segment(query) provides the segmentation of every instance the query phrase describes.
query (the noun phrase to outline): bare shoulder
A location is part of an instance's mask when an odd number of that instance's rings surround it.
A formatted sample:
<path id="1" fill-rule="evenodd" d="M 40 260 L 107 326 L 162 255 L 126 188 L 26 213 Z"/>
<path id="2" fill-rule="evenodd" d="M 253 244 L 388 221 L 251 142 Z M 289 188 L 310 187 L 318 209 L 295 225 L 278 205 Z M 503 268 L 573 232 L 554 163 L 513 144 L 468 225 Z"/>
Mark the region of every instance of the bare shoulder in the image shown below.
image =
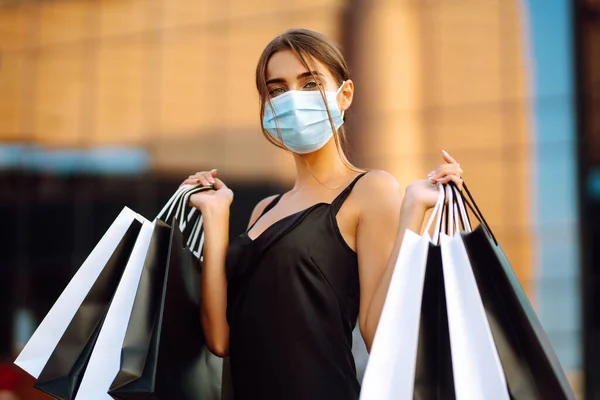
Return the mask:
<path id="1" fill-rule="evenodd" d="M 252 213 L 248 224 L 248 228 L 257 220 L 269 203 L 270 203 L 279 195 L 273 195 L 265 198 L 258 202 L 254 208 Z"/>
<path id="2" fill-rule="evenodd" d="M 367 203 L 371 206 L 379 204 L 393 204 L 400 203 L 402 195 L 401 186 L 397 179 L 393 175 L 386 171 L 382 170 L 371 170 L 357 182 L 355 189 L 358 201 Z"/>

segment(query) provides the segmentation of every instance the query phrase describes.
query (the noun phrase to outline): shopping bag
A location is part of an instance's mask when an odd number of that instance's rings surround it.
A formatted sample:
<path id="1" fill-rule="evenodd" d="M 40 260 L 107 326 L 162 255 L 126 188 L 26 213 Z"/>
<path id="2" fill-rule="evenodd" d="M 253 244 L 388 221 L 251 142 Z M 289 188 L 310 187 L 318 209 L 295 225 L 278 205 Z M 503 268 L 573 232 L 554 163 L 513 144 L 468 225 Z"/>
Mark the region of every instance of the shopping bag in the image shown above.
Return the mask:
<path id="1" fill-rule="evenodd" d="M 427 258 L 421 308 L 414 388 L 413 394 L 398 390 L 390 394 L 385 391 L 361 392 L 362 400 L 397 399 L 529 399 L 575 399 L 566 378 L 535 314 L 516 278 L 505 255 L 465 186 L 466 197 L 453 185 L 444 188 L 444 207 L 433 234 Z M 416 360 L 408 358 L 394 363 L 388 360 L 387 365 L 396 370 L 408 370 Z M 473 231 L 465 205 L 470 207 L 481 226 Z M 372 348 L 376 348 L 380 329 L 379 325 Z M 387 383 L 380 386 L 385 389 L 391 385 Z M 385 304 L 393 295 L 389 292 Z M 390 348 L 400 345 L 390 342 Z M 414 325 L 412 318 L 405 322 Z M 389 371 L 384 376 L 394 376 Z M 395 317 L 404 320 L 404 315 Z M 373 365 L 367 365 L 369 371 Z"/>
<path id="2" fill-rule="evenodd" d="M 444 287 L 444 277 L 442 267 L 441 249 L 437 244 L 429 243 L 425 276 L 422 297 L 419 331 L 419 337 L 415 370 L 414 389 L 414 397 L 407 396 L 406 399 L 427 400 L 451 400 L 456 399 L 455 393 L 446 302 L 446 297 Z M 401 397 L 392 397 L 396 399 Z"/>
<path id="3" fill-rule="evenodd" d="M 128 322 L 130 318 L 134 300 L 140 281 L 143 268 L 147 266 L 151 269 L 158 263 L 164 271 L 166 264 L 166 256 L 168 249 L 168 237 L 171 229 L 162 222 L 156 220 L 152 223 L 145 221 L 122 278 L 116 291 L 92 351 L 76 399 L 111 399 L 107 392 L 114 378 L 120 370 L 120 356 Z M 167 219 L 185 211 L 183 204 L 188 201 L 191 194 L 208 189 L 195 186 L 186 186 L 178 189 L 167 203 L 163 209 Z M 179 225 L 181 229 L 186 229 L 187 219 L 185 215 L 181 214 L 185 222 Z M 197 224 L 192 228 L 195 234 L 199 228 Z M 193 217 L 193 211 L 188 217 Z"/>
<path id="4" fill-rule="evenodd" d="M 440 239 L 450 338 L 455 391 L 457 399 L 505 400 L 509 399 L 506 381 L 499 357 L 467 253 L 459 232 L 455 230 L 455 222 L 459 218 L 454 213 L 453 191 L 449 185 L 445 187 L 448 195 L 448 234 L 442 233 Z"/>
<path id="5" fill-rule="evenodd" d="M 110 384 L 109 390 L 110 395 L 114 397 L 122 392 L 129 393 L 138 390 L 142 393 L 152 391 L 154 368 L 153 364 L 146 367 L 146 362 L 152 362 L 148 358 L 149 349 L 155 347 L 158 340 L 155 327 L 161 304 L 169 250 L 169 243 L 171 228 L 163 222 L 157 221 L 157 229 L 156 244 L 152 256 L 144 266 L 139 284 L 132 307 L 131 315 L 126 328 L 126 332 L 120 349 L 120 364 L 119 369 Z M 136 397 L 132 393 L 131 398 Z"/>
<path id="6" fill-rule="evenodd" d="M 134 297 L 137 290 L 143 268 L 146 263 L 151 261 L 160 243 L 160 227 L 153 222 L 145 221 L 142 226 L 141 230 L 109 307 L 94 345 L 75 399 L 88 400 L 112 399 L 107 392 L 112 381 L 120 367 L 120 354 L 125 332 L 131 313 Z"/>
<path id="7" fill-rule="evenodd" d="M 112 224 L 86 259 L 27 343 L 15 361 L 17 365 L 35 378 L 39 378 L 42 371 L 49 362 L 53 365 L 62 364 L 63 350 L 57 353 L 56 348 L 61 338 L 66 337 L 61 346 L 64 350 L 64 360 L 68 359 L 72 362 L 77 353 L 74 348 L 81 349 L 88 337 L 92 337 L 102 315 L 102 311 L 110 301 L 110 289 L 118 283 L 118 279 L 126 264 L 142 224 L 142 218 L 125 206 Z M 40 382 L 49 382 L 60 378 L 58 371 L 52 372 L 49 366 Z M 73 328 L 80 331 L 74 333 Z"/>
<path id="8" fill-rule="evenodd" d="M 105 315 L 133 250 L 137 247 L 140 237 L 140 233 L 135 237 L 131 236 L 106 264 L 79 306 L 75 314 L 54 348 L 51 355 L 36 380 L 34 386 L 52 396 L 61 399 L 73 399 L 77 391 L 88 362 L 90 356 L 102 327 Z M 140 219 L 139 215 L 136 220 Z"/>
<path id="9" fill-rule="evenodd" d="M 142 279 L 147 278 L 149 284 L 139 287 L 123 345 L 120 370 L 112 383 L 109 393 L 115 399 L 151 398 L 156 399 L 197 399 L 212 388 L 213 398 L 219 398 L 221 389 L 220 365 L 214 380 L 201 371 L 206 365 L 208 356 L 200 320 L 198 303 L 199 299 L 200 275 L 197 262 L 193 260 L 194 256 L 187 247 L 182 232 L 177 228 L 179 221 L 175 219 L 171 228 L 168 245 L 168 255 L 162 269 L 157 262 L 154 269 L 145 270 Z"/>
<path id="10" fill-rule="evenodd" d="M 36 387 L 57 398 L 73 398 L 78 389 L 99 338 L 106 342 L 107 335 L 113 339 L 118 332 L 102 328 L 108 307 L 125 268 L 135 243 L 138 248 L 140 225 L 146 220 L 126 207 L 114 222 L 79 270 L 15 362 L 37 378 Z M 196 186 L 185 185 L 178 190 L 165 206 L 167 216 L 180 211 L 177 207 L 182 198 L 203 189 Z M 144 253 L 144 244 L 137 250 L 138 256 Z M 135 282 L 135 277 L 129 276 L 128 283 Z M 98 375 L 96 371 L 91 371 L 87 376 Z M 85 382 L 93 382 L 94 378 L 88 378 Z M 82 393 L 78 398 L 89 398 Z M 109 370 L 103 371 L 103 375 L 110 374 Z M 110 398 L 104 390 L 104 398 Z M 120 354 L 120 343 L 116 349 Z M 185 228 L 185 221 L 179 225 Z M 193 212 L 189 212 L 189 217 L 193 217 Z M 118 302 L 123 305 L 122 299 Z"/>
<path id="11" fill-rule="evenodd" d="M 148 264 L 159 262 L 164 270 L 166 257 L 160 257 L 160 251 L 166 256 L 168 249 L 168 239 L 170 232 L 170 227 L 160 221 L 151 223 L 145 220 L 124 272 L 102 324 L 102 328 L 97 330 L 94 339 L 88 341 L 88 359 L 77 395 L 77 399 L 111 399 L 107 392 L 115 376 L 119 372 L 121 350 L 134 299 L 140 280 L 143 267 Z M 165 206 L 166 217 L 171 217 L 182 210 L 181 202 L 188 200 L 190 194 L 204 189 L 196 187 L 183 187 L 176 192 Z M 185 229 L 185 222 L 178 226 Z"/>
<path id="12" fill-rule="evenodd" d="M 516 400 L 576 399 L 557 357 L 534 310 L 516 276 L 505 254 L 466 186 L 463 191 L 457 198 L 469 207 L 480 224 L 475 230 L 461 232 L 461 237 L 468 255 L 494 339 L 497 345 L 501 362 L 505 373 L 511 397 Z"/>
<path id="13" fill-rule="evenodd" d="M 163 399 L 221 398 L 223 361 L 209 352 L 206 346 L 200 321 L 199 300 L 203 238 L 202 217 L 196 210 L 187 206 L 190 195 L 206 188 L 192 187 L 183 189 L 181 199 L 159 212 L 159 217 L 168 221 L 170 226 L 161 221 L 156 222 L 167 228 L 163 231 L 161 241 L 165 242 L 156 253 L 153 261 L 144 267 L 122 347 L 120 369 L 111 385 L 109 393 L 113 398 L 124 399 L 141 397 Z"/>
<path id="14" fill-rule="evenodd" d="M 414 364 L 402 362 L 406 359 L 416 359 L 421 302 L 428 248 L 428 239 L 420 236 L 411 231 L 406 231 L 391 280 L 389 292 L 384 305 L 370 354 L 361 389 L 361 398 L 370 398 L 391 399 L 397 396 L 402 399 L 411 397 L 414 378 Z M 396 317 L 402 315 L 402 319 Z"/>
<path id="15" fill-rule="evenodd" d="M 361 388 L 360 399 L 412 399 L 414 387 L 417 352 L 420 331 L 423 290 L 431 238 L 426 233 L 423 237 L 407 229 L 400 248 L 370 353 Z M 439 216 L 435 226 L 439 226 L 444 197 L 441 191 L 437 202 L 424 232 L 428 232 L 434 218 Z"/>

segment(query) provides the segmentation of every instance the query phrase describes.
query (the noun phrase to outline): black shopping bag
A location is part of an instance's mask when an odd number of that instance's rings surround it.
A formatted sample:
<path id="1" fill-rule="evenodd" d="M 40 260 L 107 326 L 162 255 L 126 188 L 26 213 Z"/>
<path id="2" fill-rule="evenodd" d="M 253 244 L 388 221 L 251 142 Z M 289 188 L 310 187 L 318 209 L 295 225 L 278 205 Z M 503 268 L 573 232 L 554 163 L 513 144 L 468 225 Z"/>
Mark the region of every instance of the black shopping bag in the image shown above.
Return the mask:
<path id="1" fill-rule="evenodd" d="M 414 400 L 451 400 L 455 399 L 450 342 L 442 266 L 440 247 L 430 243 L 428 252 L 421 307 L 421 315 L 419 329 L 419 335 L 415 371 Z"/>
<path id="2" fill-rule="evenodd" d="M 461 232 L 494 339 L 506 378 L 511 397 L 516 400 L 575 399 L 574 395 L 558 359 L 531 304 L 517 278 L 505 254 L 482 215 L 466 185 L 462 195 L 465 203 L 470 207 L 480 224 L 473 232 Z"/>
<path id="3" fill-rule="evenodd" d="M 200 372 L 206 365 L 208 353 L 201 324 L 199 307 L 201 268 L 200 261 L 188 248 L 184 239 L 187 232 L 180 232 L 178 219 L 174 219 L 171 227 L 160 221 L 156 225 L 161 227 L 160 244 L 153 249 L 155 260 L 144 267 L 140 284 L 135 300 L 123 347 L 120 369 L 108 393 L 115 399 L 160 399 L 165 400 L 176 399 L 180 400 L 206 398 L 201 396 L 205 393 L 213 393 L 212 398 L 220 398 L 221 384 L 219 373 L 212 377 Z M 195 225 L 190 222 L 187 226 Z"/>
<path id="4" fill-rule="evenodd" d="M 128 229 L 80 306 L 58 343 L 37 379 L 34 386 L 57 399 L 74 399 L 88 361 L 101 328 L 103 320 L 122 275 L 138 235 L 141 227 L 141 222 L 135 220 Z"/>
<path id="5" fill-rule="evenodd" d="M 157 220 L 140 279 L 121 352 L 121 363 L 120 370 L 112 383 L 111 387 L 122 387 L 129 384 L 129 389 L 136 387 L 148 391 L 151 387 L 151 382 L 140 379 L 143 374 L 149 349 L 157 338 L 153 336 L 156 320 L 160 309 L 166 269 L 168 258 L 171 228 L 163 222 Z M 152 374 L 152 366 L 150 366 L 147 373 Z"/>

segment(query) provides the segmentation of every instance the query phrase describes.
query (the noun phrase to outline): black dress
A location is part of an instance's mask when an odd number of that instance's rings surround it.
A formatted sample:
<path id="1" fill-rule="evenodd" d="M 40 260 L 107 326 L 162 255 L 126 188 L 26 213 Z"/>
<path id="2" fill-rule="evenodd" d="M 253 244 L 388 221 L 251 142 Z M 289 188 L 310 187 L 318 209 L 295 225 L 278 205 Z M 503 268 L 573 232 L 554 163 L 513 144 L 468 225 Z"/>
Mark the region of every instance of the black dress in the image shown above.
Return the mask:
<path id="1" fill-rule="evenodd" d="M 357 320 L 359 308 L 359 281 L 357 255 L 345 242 L 338 228 L 336 215 L 357 181 L 362 177 L 364 173 L 357 176 L 351 184 L 339 194 L 332 203 L 319 203 L 277 221 L 253 241 L 246 232 L 231 242 L 227 257 L 228 297 L 227 317 L 230 327 L 230 341 L 229 346 L 234 399 L 258 399 L 347 400 L 358 399 L 360 389 L 352 353 L 352 332 Z M 279 201 L 279 196 L 265 208 L 261 217 Z"/>

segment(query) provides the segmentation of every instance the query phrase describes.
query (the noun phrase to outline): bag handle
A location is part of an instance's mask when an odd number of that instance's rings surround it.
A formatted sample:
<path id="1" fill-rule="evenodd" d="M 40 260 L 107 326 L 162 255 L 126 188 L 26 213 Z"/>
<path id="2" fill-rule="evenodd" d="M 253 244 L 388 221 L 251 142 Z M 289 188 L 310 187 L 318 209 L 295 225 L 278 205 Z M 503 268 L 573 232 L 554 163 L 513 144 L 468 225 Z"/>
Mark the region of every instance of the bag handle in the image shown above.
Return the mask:
<path id="1" fill-rule="evenodd" d="M 183 232 L 186 228 L 188 223 L 193 223 L 194 224 L 190 232 L 186 243 L 189 250 L 193 255 L 201 261 L 203 261 L 202 252 L 204 241 L 203 218 L 201 213 L 195 208 L 188 205 L 190 196 L 196 193 L 212 189 L 212 187 L 195 186 L 184 192 L 181 196 L 176 210 L 175 215 L 179 216 L 178 221 L 179 229 Z M 189 210 L 186 218 L 186 209 Z"/>
<path id="2" fill-rule="evenodd" d="M 156 218 L 169 223 L 174 216 L 179 216 L 180 222 L 180 228 L 181 230 L 185 229 L 185 221 L 189 222 L 195 214 L 196 209 L 190 206 L 187 218 L 185 216 L 185 211 L 188 206 L 189 198 L 192 195 L 199 192 L 212 189 L 212 186 L 205 187 L 201 185 L 181 185 L 158 214 Z"/>
<path id="3" fill-rule="evenodd" d="M 429 231 L 432 225 L 434 219 L 438 213 L 443 200 L 443 198 L 442 200 L 443 194 L 442 189 L 440 184 L 438 184 L 438 198 L 431 214 L 425 228 L 425 232 Z"/>
<path id="4" fill-rule="evenodd" d="M 445 196 L 440 220 L 438 220 L 439 230 L 434 236 L 434 242 L 439 244 L 439 236 L 442 232 L 452 237 L 456 233 L 461 231 L 461 225 L 464 231 L 471 232 L 470 220 L 462 198 L 458 189 L 453 183 L 443 185 L 444 195 Z"/>
<path id="5" fill-rule="evenodd" d="M 460 194 L 460 198 L 464 203 L 472 212 L 475 217 L 489 234 L 496 245 L 498 245 L 498 242 L 494 234 L 489 225 L 483 216 L 473 197 L 466 184 L 463 181 L 463 191 L 458 191 L 457 187 L 455 190 Z M 467 214 L 467 220 L 468 218 L 468 213 L 464 212 Z M 469 224 L 470 227 L 470 221 Z"/>
<path id="6" fill-rule="evenodd" d="M 428 233 L 431 227 L 434 220 L 435 219 L 434 231 L 430 239 L 429 237 L 430 242 L 437 245 L 439 242 L 439 237 L 444 213 L 445 195 L 445 191 L 443 185 L 438 183 L 436 186 L 438 187 L 438 198 L 427 223 L 425 229 L 425 234 L 429 235 Z"/>
<path id="7" fill-rule="evenodd" d="M 183 233 L 189 223 L 194 223 L 190 232 L 186 243 L 189 250 L 194 256 L 202 261 L 202 252 L 204 241 L 203 219 L 201 213 L 195 208 L 188 205 L 189 199 L 193 194 L 212 189 L 212 186 L 192 185 L 184 185 L 179 187 L 156 217 L 170 224 L 177 218 L 179 230 Z"/>
<path id="8" fill-rule="evenodd" d="M 180 186 L 167 202 L 158 214 L 156 218 L 165 221 L 171 216 L 173 209 L 177 203 L 177 201 L 181 195 L 181 193 L 190 185 L 184 185 Z"/>
<path id="9" fill-rule="evenodd" d="M 188 248 L 196 258 L 200 259 L 200 261 L 203 261 L 202 251 L 204 242 L 204 238 L 203 221 L 202 214 L 197 219 L 193 228 L 189 236 L 187 243 Z"/>
<path id="10" fill-rule="evenodd" d="M 467 206 L 475 217 L 491 236 L 497 246 L 498 242 L 489 225 L 482 214 L 466 184 L 464 182 L 462 192 L 452 181 L 448 184 L 437 184 L 439 192 L 437 201 L 430 216 L 425 228 L 425 233 L 429 232 L 435 218 L 434 231 L 430 239 L 431 243 L 438 245 L 441 232 L 448 233 L 451 237 L 455 232 L 460 231 L 459 222 L 465 231 L 472 232 L 472 227 L 469 215 L 467 211 Z M 445 221 L 445 227 L 442 226 Z"/>
<path id="11" fill-rule="evenodd" d="M 443 200 L 439 217 L 438 222 L 437 230 L 434 234 L 435 241 L 434 239 L 433 243 L 439 246 L 440 242 L 440 237 L 442 233 L 449 235 L 453 235 L 452 226 L 454 218 L 450 216 L 451 209 L 449 205 L 454 201 L 451 197 L 451 193 L 447 189 L 447 184 L 441 184 L 441 191 L 443 195 Z"/>
<path id="12" fill-rule="evenodd" d="M 456 197 L 455 207 L 458 206 L 457 214 L 461 215 L 460 216 L 460 221 L 462 225 L 464 230 L 468 232 L 472 232 L 472 229 L 469 217 L 463 199 L 459 190 L 453 182 L 450 186 L 454 192 Z"/>
<path id="13" fill-rule="evenodd" d="M 455 232 L 460 231 L 461 224 L 464 231 L 471 232 L 472 230 L 469 218 L 460 192 L 454 183 L 446 184 L 446 189 L 448 193 L 449 200 L 446 206 L 451 210 L 449 211 L 450 217 L 450 224 L 454 226 Z M 454 233 L 450 231 L 450 236 Z"/>
<path id="14" fill-rule="evenodd" d="M 180 201 L 178 205 L 177 211 L 174 215 L 179 215 L 179 229 L 183 232 L 187 226 L 187 222 L 191 222 L 192 219 L 197 211 L 197 209 L 193 207 L 189 206 L 189 198 L 194 194 L 204 191 L 212 189 L 211 187 L 196 186 L 192 188 L 187 191 L 181 196 Z M 185 215 L 186 210 L 188 210 L 187 219 Z"/>
<path id="15" fill-rule="evenodd" d="M 447 219 L 446 232 L 449 236 L 453 236 L 455 232 L 459 232 L 458 217 L 455 213 L 456 209 L 455 204 L 454 192 L 449 185 L 444 185 L 445 187 L 447 201 L 446 206 L 448 216 Z"/>

